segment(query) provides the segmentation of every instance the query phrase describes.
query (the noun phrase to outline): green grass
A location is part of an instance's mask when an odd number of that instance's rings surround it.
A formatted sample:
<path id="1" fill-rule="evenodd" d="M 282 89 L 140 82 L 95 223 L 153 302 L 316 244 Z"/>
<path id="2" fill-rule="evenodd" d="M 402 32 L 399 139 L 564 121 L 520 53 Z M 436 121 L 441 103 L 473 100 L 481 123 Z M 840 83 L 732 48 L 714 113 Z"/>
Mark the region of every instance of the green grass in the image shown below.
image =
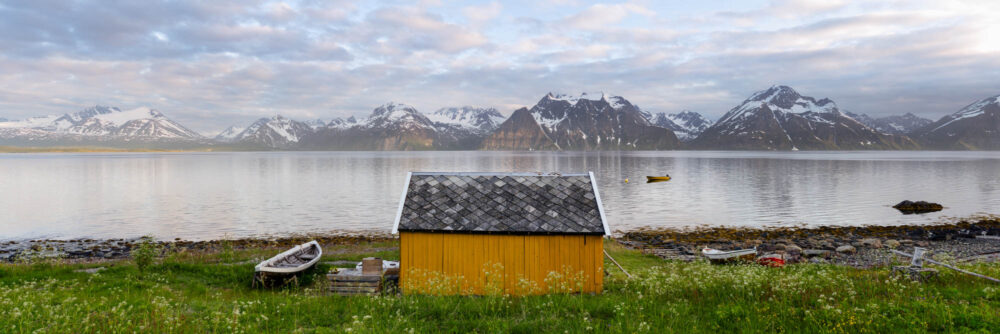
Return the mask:
<path id="1" fill-rule="evenodd" d="M 665 261 L 608 243 L 607 249 L 635 278 L 629 279 L 608 261 L 605 266 L 609 274 L 602 295 L 559 294 L 527 297 L 484 296 L 478 297 L 402 296 L 346 297 L 326 295 L 322 275 L 329 267 L 322 264 L 297 287 L 273 290 L 250 289 L 253 262 L 276 253 L 274 249 L 173 254 L 141 273 L 131 262 L 119 262 L 95 275 L 72 270 L 110 264 L 0 264 L 0 332 L 24 333 L 109 332 L 397 332 L 624 332 L 686 333 L 701 332 L 923 332 L 931 331 L 990 332 L 1000 327 L 1000 285 L 943 270 L 939 280 L 923 284 L 889 278 L 887 268 L 865 270 L 815 264 L 795 265 L 777 269 L 754 266 L 715 266 L 701 262 L 689 263 Z M 325 248 L 324 260 L 359 260 L 366 256 L 399 259 L 392 242 Z M 992 276 L 1000 276 L 999 264 L 972 264 L 965 268 Z"/>

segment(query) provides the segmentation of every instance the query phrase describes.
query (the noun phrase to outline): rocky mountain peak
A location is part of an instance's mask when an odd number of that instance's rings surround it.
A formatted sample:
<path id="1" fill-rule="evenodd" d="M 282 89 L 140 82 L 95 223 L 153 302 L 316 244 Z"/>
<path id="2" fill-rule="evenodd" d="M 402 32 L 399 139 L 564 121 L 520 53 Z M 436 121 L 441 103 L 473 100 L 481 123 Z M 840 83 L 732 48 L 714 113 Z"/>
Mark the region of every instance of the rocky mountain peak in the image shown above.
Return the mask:
<path id="1" fill-rule="evenodd" d="M 583 92 L 578 95 L 573 95 L 561 93 L 554 93 L 550 92 L 542 98 L 537 105 L 545 105 L 551 103 L 566 103 L 570 105 L 575 105 L 583 100 L 597 102 L 602 101 L 606 102 L 616 109 L 629 102 L 620 96 L 610 95 L 603 92 Z"/>
<path id="2" fill-rule="evenodd" d="M 856 120 L 841 113 L 833 101 L 826 98 L 818 100 L 807 96 L 803 96 L 788 86 L 777 85 L 753 94 L 745 101 L 728 112 L 717 122 L 707 129 L 692 142 L 694 147 L 703 148 L 780 150 L 816 149 L 909 149 L 916 148 L 916 143 L 907 138 L 880 133 Z"/>
<path id="3" fill-rule="evenodd" d="M 682 141 L 691 141 L 712 125 L 712 122 L 697 112 L 684 110 L 678 113 L 673 113 L 669 114 L 661 112 L 654 115 L 646 114 L 652 124 L 673 131 L 676 136 Z"/>
<path id="4" fill-rule="evenodd" d="M 455 107 L 441 108 L 427 116 L 430 120 L 437 124 L 449 126 L 454 126 L 482 132 L 489 132 L 495 130 L 504 119 L 504 117 L 497 109 L 490 107 L 483 107 L 464 106 L 460 107 Z"/>
<path id="5" fill-rule="evenodd" d="M 803 96 L 791 87 L 783 85 L 775 85 L 765 90 L 756 92 L 743 103 L 745 104 L 760 105 L 753 102 L 762 102 L 768 105 L 772 109 L 780 110 L 790 112 L 804 112 L 808 111 L 817 112 L 834 113 L 839 112 L 835 103 L 828 98 L 824 98 L 817 100 L 812 97 Z"/>
<path id="6" fill-rule="evenodd" d="M 996 95 L 972 103 L 952 114 L 946 116 L 913 132 L 913 136 L 921 141 L 927 146 L 940 149 L 986 149 L 993 150 L 1000 149 L 1000 95 Z"/>
<path id="7" fill-rule="evenodd" d="M 674 134 L 666 129 L 651 125 L 645 115 L 636 107 L 623 98 L 602 93 L 583 93 L 577 96 L 548 93 L 540 99 L 536 105 L 527 110 L 518 110 L 500 126 L 499 130 L 485 140 L 483 149 L 541 149 L 574 150 L 638 149 L 653 149 L 676 148 L 679 142 Z"/>
<path id="8" fill-rule="evenodd" d="M 747 99 L 749 101 L 760 101 L 772 103 L 777 105 L 783 101 L 793 102 L 802 96 L 791 87 L 783 85 L 773 85 L 767 89 L 756 92 Z"/>
<path id="9" fill-rule="evenodd" d="M 358 124 L 357 119 L 353 116 L 351 116 L 346 119 L 340 118 L 335 118 L 325 125 L 328 127 L 335 128 L 345 128 L 353 126 Z"/>
<path id="10" fill-rule="evenodd" d="M 377 127 L 386 126 L 390 124 L 410 123 L 425 126 L 431 125 L 430 120 L 424 115 L 411 106 L 400 103 L 390 102 L 374 109 L 367 122 L 369 126 Z"/>

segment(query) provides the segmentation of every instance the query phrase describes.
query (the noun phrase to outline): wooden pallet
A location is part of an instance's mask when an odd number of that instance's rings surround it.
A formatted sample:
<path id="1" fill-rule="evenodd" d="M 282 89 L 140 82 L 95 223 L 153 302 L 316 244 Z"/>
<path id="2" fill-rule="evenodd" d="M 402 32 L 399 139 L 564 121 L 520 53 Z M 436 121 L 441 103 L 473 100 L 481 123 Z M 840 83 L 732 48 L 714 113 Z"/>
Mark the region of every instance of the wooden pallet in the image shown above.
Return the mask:
<path id="1" fill-rule="evenodd" d="M 352 269 L 339 269 L 338 271 L 327 275 L 327 278 L 330 282 L 330 292 L 335 294 L 347 296 L 356 295 L 373 295 L 381 293 L 382 287 L 382 279 L 381 275 L 362 275 L 358 270 Z"/>

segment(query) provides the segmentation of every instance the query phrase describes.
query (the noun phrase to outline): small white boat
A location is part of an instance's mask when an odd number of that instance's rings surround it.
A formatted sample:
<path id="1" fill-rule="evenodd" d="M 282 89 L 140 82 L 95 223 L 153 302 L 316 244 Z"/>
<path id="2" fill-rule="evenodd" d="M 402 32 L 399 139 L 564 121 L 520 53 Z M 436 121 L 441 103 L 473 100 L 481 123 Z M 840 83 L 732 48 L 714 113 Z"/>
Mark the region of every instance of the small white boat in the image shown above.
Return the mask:
<path id="1" fill-rule="evenodd" d="M 294 247 L 260 263 L 255 266 L 254 286 L 258 281 L 266 288 L 268 279 L 281 278 L 287 278 L 287 280 L 297 279 L 294 275 L 310 268 L 316 264 L 320 259 L 322 255 L 322 250 L 319 244 L 315 240 Z"/>
<path id="2" fill-rule="evenodd" d="M 709 248 L 704 248 L 701 253 L 713 263 L 724 263 L 733 262 L 738 260 L 753 261 L 756 255 L 756 248 L 726 251 Z"/>

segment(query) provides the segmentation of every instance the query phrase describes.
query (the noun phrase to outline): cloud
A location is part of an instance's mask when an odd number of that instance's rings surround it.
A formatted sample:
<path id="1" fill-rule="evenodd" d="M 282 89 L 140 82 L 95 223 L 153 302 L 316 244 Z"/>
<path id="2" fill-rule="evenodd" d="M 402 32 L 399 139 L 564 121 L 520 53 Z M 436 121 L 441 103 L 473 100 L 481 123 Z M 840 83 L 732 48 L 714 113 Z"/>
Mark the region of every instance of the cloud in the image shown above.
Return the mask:
<path id="1" fill-rule="evenodd" d="M 196 130 L 209 132 L 277 113 L 300 119 L 365 116 L 376 106 L 393 99 L 427 111 L 446 106 L 470 104 L 501 107 L 504 113 L 535 103 L 546 92 L 606 91 L 620 94 L 649 111 L 695 110 L 716 118 L 755 91 L 776 84 L 787 84 L 808 95 L 833 98 L 844 109 L 876 115 L 914 113 L 935 119 L 980 98 L 1000 94 L 1000 33 L 993 17 L 997 4 L 977 2 L 874 1 L 870 2 L 776 1 L 757 6 L 748 2 L 733 3 L 724 10 L 698 3 L 677 6 L 656 2 L 593 3 L 533 3 L 521 6 L 496 1 L 460 7 L 448 2 L 421 4 L 355 1 L 158 1 L 106 4 L 84 0 L 73 2 L 17 2 L 0 4 L 0 117 L 19 118 L 72 111 L 98 103 L 124 107 L 152 106 Z"/>
<path id="2" fill-rule="evenodd" d="M 472 25 L 477 26 L 484 24 L 500 15 L 503 6 L 497 1 L 495 1 L 478 6 L 469 6 L 462 8 L 462 12 L 465 17 Z"/>
<path id="3" fill-rule="evenodd" d="M 621 22 L 631 14 L 637 14 L 645 16 L 654 16 L 655 12 L 639 5 L 626 3 L 610 5 L 604 4 L 595 4 L 578 13 L 571 15 L 564 20 L 565 24 L 576 29 L 589 30 L 595 30 L 602 29 Z"/>
<path id="4" fill-rule="evenodd" d="M 377 53 L 385 55 L 408 55 L 416 51 L 432 51 L 446 53 L 455 53 L 486 44 L 488 40 L 480 32 L 467 30 L 456 24 L 445 22 L 442 17 L 416 8 L 394 7 L 379 9 L 369 13 L 360 32 L 359 42 L 364 43 Z"/>

